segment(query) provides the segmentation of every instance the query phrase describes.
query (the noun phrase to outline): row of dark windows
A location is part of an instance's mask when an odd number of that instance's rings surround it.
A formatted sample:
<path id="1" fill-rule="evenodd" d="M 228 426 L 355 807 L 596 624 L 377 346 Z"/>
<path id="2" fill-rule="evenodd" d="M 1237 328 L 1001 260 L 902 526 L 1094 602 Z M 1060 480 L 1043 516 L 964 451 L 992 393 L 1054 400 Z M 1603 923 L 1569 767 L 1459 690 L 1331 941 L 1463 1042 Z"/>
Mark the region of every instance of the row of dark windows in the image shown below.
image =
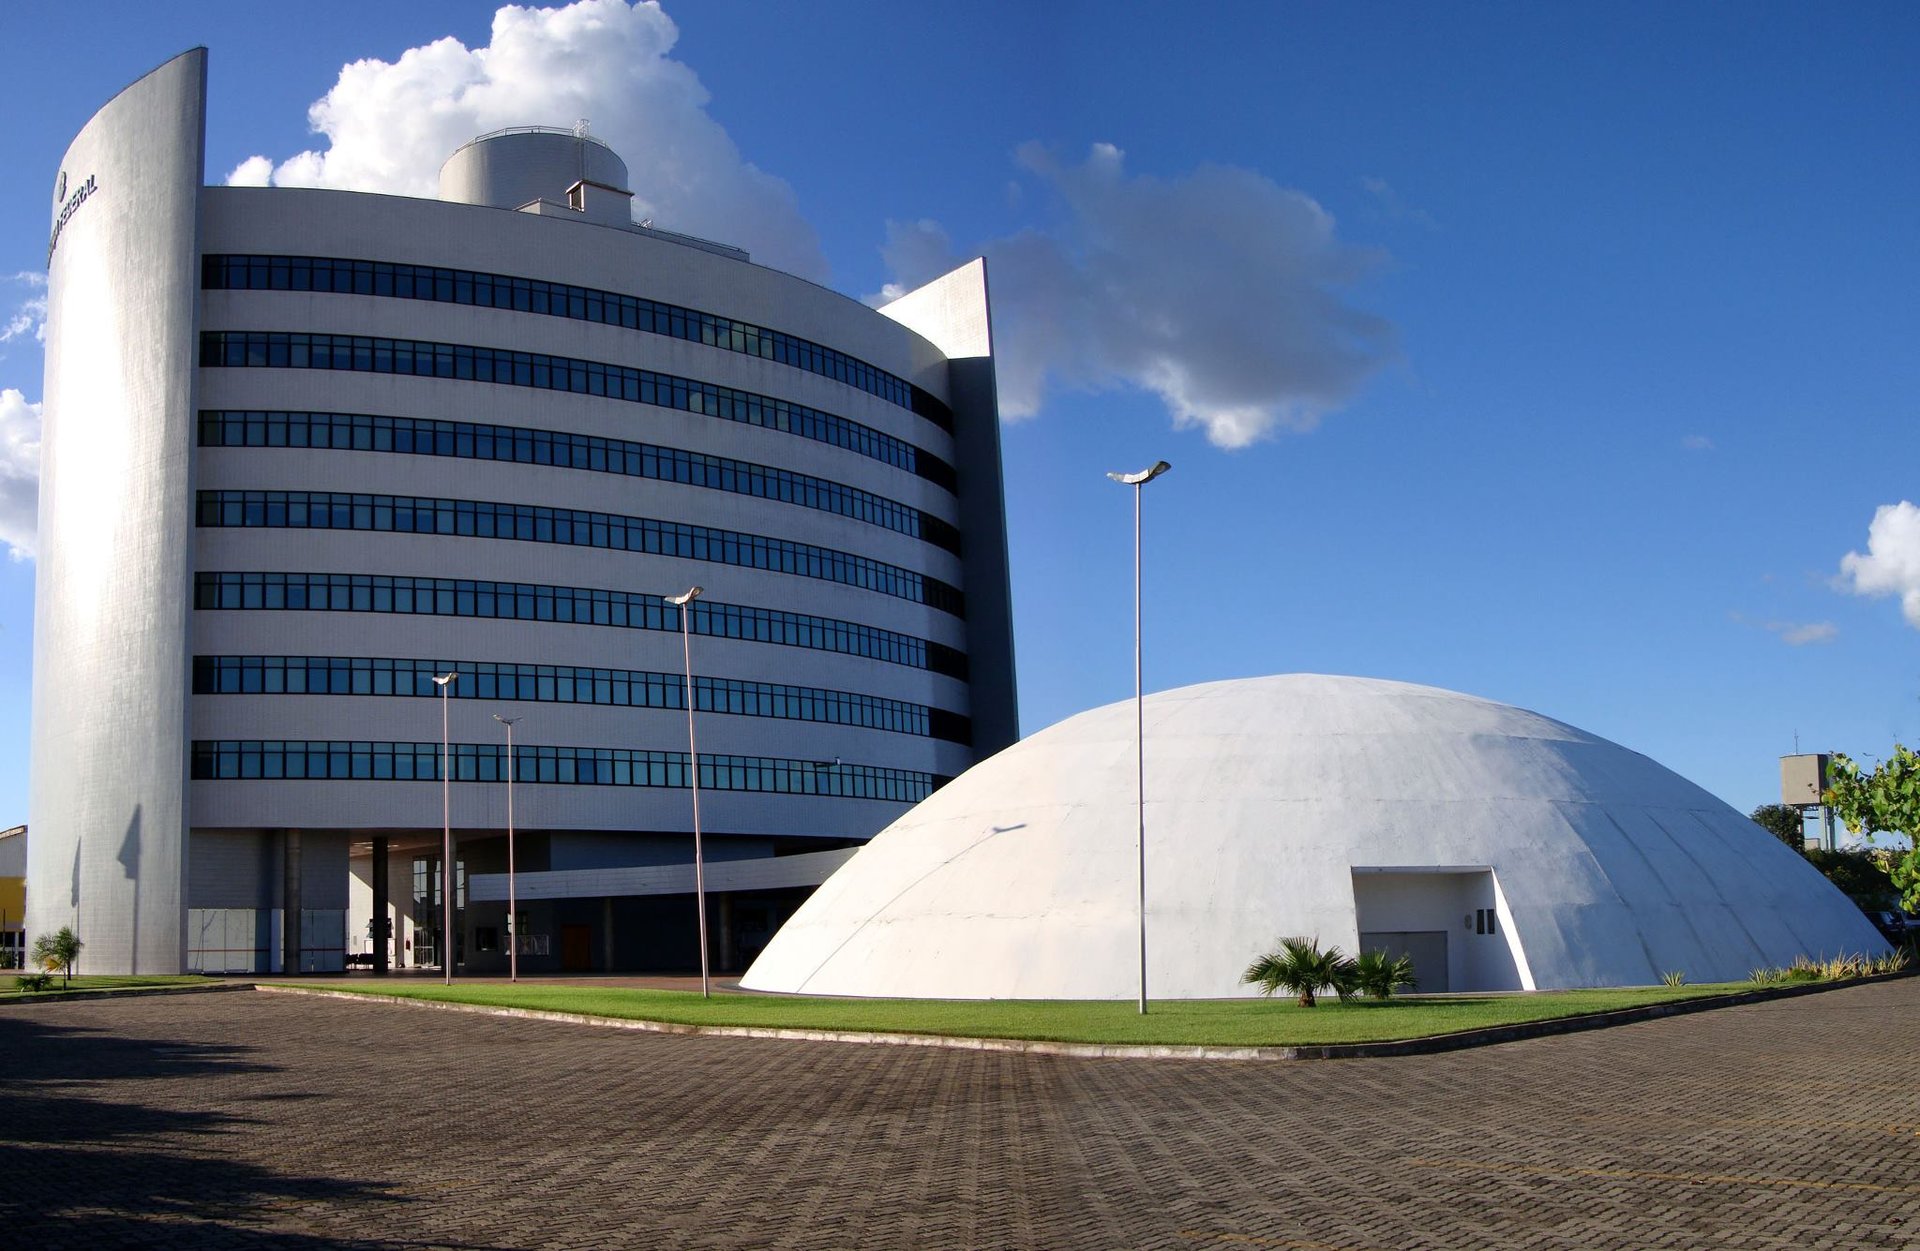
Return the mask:
<path id="1" fill-rule="evenodd" d="M 203 288 L 211 290 L 288 290 L 380 296 L 511 310 L 626 327 L 766 359 L 836 380 L 920 414 L 951 433 L 954 427 L 951 411 L 937 398 L 899 377 L 839 351 L 782 332 L 657 301 L 561 283 L 446 268 L 331 258 L 243 255 L 208 255 L 203 258 Z"/>
<path id="2" fill-rule="evenodd" d="M 202 446 L 247 447 L 288 447 L 385 452 L 556 466 L 665 481 L 766 498 L 844 516 L 924 540 L 957 554 L 961 548 L 959 530 L 939 518 L 876 494 L 820 478 L 742 461 L 630 441 L 508 426 L 357 414 L 262 411 L 201 411 L 198 436 Z"/>
<path id="3" fill-rule="evenodd" d="M 532 621 L 680 632 L 679 611 L 656 594 L 495 581 L 378 575 L 287 572 L 202 572 L 195 576 L 195 608 L 209 610 L 370 612 Z M 688 627 L 692 634 L 830 652 L 920 669 L 964 680 L 968 675 L 967 657 L 961 650 L 901 633 L 832 618 L 732 604 L 704 598 L 693 601 Z"/>
<path id="4" fill-rule="evenodd" d="M 191 777 L 196 780 L 351 780 L 440 781 L 442 744 L 415 742 L 195 740 L 191 749 Z M 701 753 L 698 783 L 703 790 L 827 796 L 917 803 L 948 779 L 924 772 L 869 765 Z M 514 749 L 514 781 L 525 783 L 678 788 L 688 787 L 687 753 L 633 749 L 527 745 Z M 506 744 L 450 744 L 450 780 L 464 782 L 504 782 L 508 770 Z"/>
<path id="5" fill-rule="evenodd" d="M 194 694 L 293 694 L 439 697 L 435 676 L 458 672 L 450 692 L 455 699 L 581 704 L 684 710 L 685 680 L 682 674 L 573 666 L 383 658 L 304 656 L 201 656 L 193 658 Z M 911 702 L 845 691 L 695 675 L 694 700 L 697 711 L 851 726 L 965 743 L 971 738 L 967 717 Z"/>
<path id="6" fill-rule="evenodd" d="M 835 582 L 926 605 L 963 617 L 965 599 L 959 589 L 920 573 L 866 557 L 788 540 L 660 520 L 541 506 L 418 497 L 339 493 L 234 490 L 199 492 L 197 498 L 197 524 L 203 527 L 322 529 L 428 534 L 583 546 L 700 560 Z"/>
<path id="7" fill-rule="evenodd" d="M 914 445 L 847 418 L 780 399 L 657 372 L 545 354 L 413 340 L 315 333 L 208 331 L 201 334 L 201 367 L 314 369 L 457 379 L 592 395 L 685 411 L 780 431 L 839 447 L 911 472 L 952 492 L 957 489 L 953 466 Z"/>

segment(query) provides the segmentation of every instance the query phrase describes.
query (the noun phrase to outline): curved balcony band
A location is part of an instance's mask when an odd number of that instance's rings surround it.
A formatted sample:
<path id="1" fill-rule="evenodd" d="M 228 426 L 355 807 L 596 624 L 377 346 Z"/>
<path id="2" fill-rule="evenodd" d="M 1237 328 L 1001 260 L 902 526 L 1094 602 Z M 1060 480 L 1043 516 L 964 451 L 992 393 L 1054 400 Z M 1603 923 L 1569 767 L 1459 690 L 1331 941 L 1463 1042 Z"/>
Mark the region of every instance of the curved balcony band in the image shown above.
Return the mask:
<path id="1" fill-rule="evenodd" d="M 190 747 L 192 780 L 440 781 L 441 742 L 261 740 L 195 740 Z M 700 753 L 699 786 L 705 790 L 919 802 L 948 779 L 926 772 L 862 764 Z M 525 745 L 514 751 L 515 782 L 678 789 L 688 787 L 687 753 L 631 748 Z M 506 780 L 508 753 L 504 743 L 450 743 L 450 781 L 488 783 Z"/>
<path id="2" fill-rule="evenodd" d="M 201 610 L 349 612 L 462 617 L 594 626 L 679 633 L 679 611 L 654 593 L 469 579 L 313 572 L 200 571 L 195 574 L 194 608 Z M 940 643 L 855 622 L 717 601 L 703 597 L 689 605 L 688 630 L 695 635 L 837 653 L 965 679 L 969 668 L 966 653 Z"/>
<path id="3" fill-rule="evenodd" d="M 584 666 L 487 661 L 323 656 L 196 655 L 193 660 L 194 695 L 283 695 L 440 697 L 434 677 L 456 670 L 464 678 L 449 691 L 455 700 L 515 701 L 684 711 L 686 704 L 683 674 Z M 927 705 L 861 693 L 717 676 L 694 676 L 694 706 L 699 712 L 848 726 L 962 743 L 970 741 L 966 717 Z"/>
<path id="4" fill-rule="evenodd" d="M 513 426 L 362 414 L 243 410 L 203 410 L 199 415 L 199 442 L 202 447 L 292 448 L 393 453 L 550 466 L 650 479 L 770 499 L 853 519 L 922 540 L 959 555 L 962 537 L 956 527 L 923 511 L 864 490 L 813 476 L 739 460 L 632 441 Z"/>
<path id="5" fill-rule="evenodd" d="M 942 401 L 906 380 L 842 352 L 787 333 L 669 303 L 570 284 L 460 269 L 390 262 L 301 256 L 209 254 L 203 257 L 202 287 L 207 290 L 290 291 L 347 294 L 469 305 L 614 325 L 765 359 L 833 379 L 918 414 L 951 434 L 954 430 L 953 412 Z"/>
<path id="6" fill-rule="evenodd" d="M 201 333 L 200 365 L 204 368 L 276 368 L 355 372 L 481 382 L 593 396 L 689 412 L 783 432 L 835 446 L 916 474 L 953 494 L 958 488 L 954 466 L 913 444 L 847 418 L 777 398 L 659 372 L 575 358 L 490 347 L 393 338 L 320 333 L 209 330 Z"/>
<path id="7" fill-rule="evenodd" d="M 964 597 L 957 588 L 921 573 L 867 557 L 795 541 L 649 518 L 511 503 L 333 492 L 223 490 L 197 492 L 196 525 L 205 528 L 321 529 L 425 534 L 580 546 L 691 559 L 823 580 L 872 591 L 964 617 Z"/>

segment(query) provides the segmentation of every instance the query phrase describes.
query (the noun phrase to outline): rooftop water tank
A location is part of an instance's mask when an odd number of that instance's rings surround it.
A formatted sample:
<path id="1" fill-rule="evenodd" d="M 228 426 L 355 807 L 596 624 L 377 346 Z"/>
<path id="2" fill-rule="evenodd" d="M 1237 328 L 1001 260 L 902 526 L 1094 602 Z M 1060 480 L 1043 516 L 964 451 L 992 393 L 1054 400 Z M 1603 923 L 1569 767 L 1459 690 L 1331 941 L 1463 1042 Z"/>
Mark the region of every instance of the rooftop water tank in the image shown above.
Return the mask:
<path id="1" fill-rule="evenodd" d="M 537 125 L 497 130 L 464 144 L 441 166 L 438 198 L 448 201 L 516 210 L 537 200 L 566 205 L 596 224 L 631 226 L 631 197 L 626 164 L 607 144 L 584 133 L 584 127 L 571 130 Z"/>

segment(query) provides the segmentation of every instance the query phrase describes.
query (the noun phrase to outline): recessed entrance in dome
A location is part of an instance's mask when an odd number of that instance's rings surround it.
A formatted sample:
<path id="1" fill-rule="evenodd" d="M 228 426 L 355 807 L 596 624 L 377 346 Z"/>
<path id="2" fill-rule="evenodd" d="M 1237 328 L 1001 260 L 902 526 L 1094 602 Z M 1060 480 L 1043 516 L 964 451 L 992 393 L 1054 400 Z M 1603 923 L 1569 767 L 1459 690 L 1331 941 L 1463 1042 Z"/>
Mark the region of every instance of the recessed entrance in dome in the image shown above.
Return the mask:
<path id="1" fill-rule="evenodd" d="M 1413 959 L 1417 993 L 1534 989 L 1493 871 L 1485 867 L 1353 867 L 1352 880 L 1360 951 L 1379 950 Z"/>

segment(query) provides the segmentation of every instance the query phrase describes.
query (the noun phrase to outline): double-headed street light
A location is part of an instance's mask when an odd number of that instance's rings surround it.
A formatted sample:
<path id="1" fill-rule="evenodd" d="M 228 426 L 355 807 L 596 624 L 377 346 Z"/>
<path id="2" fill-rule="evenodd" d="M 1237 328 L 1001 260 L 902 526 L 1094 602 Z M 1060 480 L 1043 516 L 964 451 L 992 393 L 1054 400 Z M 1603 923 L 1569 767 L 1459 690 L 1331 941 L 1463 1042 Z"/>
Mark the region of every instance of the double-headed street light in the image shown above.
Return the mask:
<path id="1" fill-rule="evenodd" d="M 509 892 L 507 930 L 510 960 L 510 981 L 517 981 L 517 923 L 515 873 L 513 786 L 515 778 L 515 765 L 513 727 L 522 717 L 509 718 L 496 713 L 492 717 L 507 728 L 507 837 Z"/>
<path id="2" fill-rule="evenodd" d="M 443 713 L 443 734 L 441 769 L 443 784 L 443 847 L 442 890 L 444 907 L 441 952 L 445 984 L 451 986 L 453 964 L 454 894 L 453 882 L 454 864 L 450 822 L 450 749 L 448 733 L 448 699 L 453 684 L 457 678 L 457 671 L 450 671 L 444 675 L 434 677 L 433 681 L 441 690 Z"/>
<path id="3" fill-rule="evenodd" d="M 1141 487 L 1171 469 L 1170 464 L 1162 459 L 1145 470 L 1130 474 L 1114 472 L 1106 474 L 1110 479 L 1134 488 L 1134 588 L 1135 628 L 1134 669 L 1136 682 L 1137 846 L 1137 896 L 1139 943 L 1139 1013 L 1147 1013 L 1147 953 L 1144 821 L 1144 730 L 1143 707 L 1141 588 Z"/>
<path id="4" fill-rule="evenodd" d="M 683 656 L 685 663 L 685 695 L 689 741 L 688 765 L 691 790 L 696 878 L 697 917 L 702 989 L 703 997 L 710 997 L 710 976 L 704 886 L 704 870 L 700 818 L 698 764 L 695 730 L 695 702 L 690 654 L 690 618 L 692 601 L 702 595 L 703 589 L 697 585 L 680 595 L 665 597 L 665 601 L 679 607 L 683 638 Z"/>

